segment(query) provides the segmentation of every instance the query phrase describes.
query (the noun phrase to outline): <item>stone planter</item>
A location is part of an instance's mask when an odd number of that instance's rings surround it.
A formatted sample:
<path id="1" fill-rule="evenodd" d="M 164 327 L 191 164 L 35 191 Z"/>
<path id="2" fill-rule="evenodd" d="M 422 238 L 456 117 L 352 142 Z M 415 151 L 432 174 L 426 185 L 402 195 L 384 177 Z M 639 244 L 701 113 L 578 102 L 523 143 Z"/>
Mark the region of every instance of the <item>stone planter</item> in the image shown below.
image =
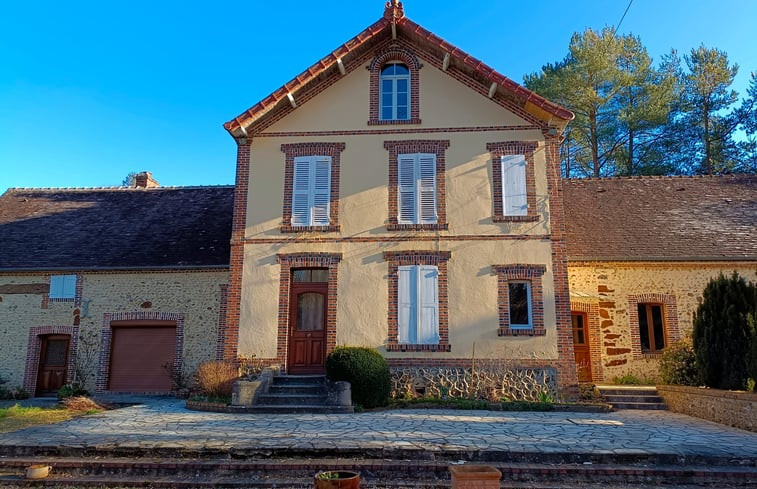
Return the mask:
<path id="1" fill-rule="evenodd" d="M 34 480 L 43 479 L 47 477 L 52 467 L 45 465 L 32 465 L 27 467 L 25 475 L 26 479 Z"/>
<path id="2" fill-rule="evenodd" d="M 484 465 L 454 465 L 449 467 L 452 478 L 451 489 L 500 489 L 500 484 L 501 472 L 492 466 Z"/>
<path id="3" fill-rule="evenodd" d="M 314 489 L 359 489 L 360 483 L 360 478 L 358 473 L 350 471 L 341 471 L 322 471 L 317 473 L 314 479 L 315 482 Z M 323 478 L 325 475 L 330 475 L 334 478 Z"/>

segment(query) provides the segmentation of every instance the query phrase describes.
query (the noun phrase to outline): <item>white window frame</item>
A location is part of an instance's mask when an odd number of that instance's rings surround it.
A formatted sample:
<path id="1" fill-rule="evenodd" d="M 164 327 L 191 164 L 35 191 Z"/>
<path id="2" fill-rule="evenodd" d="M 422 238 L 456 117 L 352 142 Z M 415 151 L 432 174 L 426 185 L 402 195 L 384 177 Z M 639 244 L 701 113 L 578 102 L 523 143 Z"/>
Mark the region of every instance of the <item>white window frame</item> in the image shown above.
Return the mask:
<path id="1" fill-rule="evenodd" d="M 331 224 L 330 208 L 331 190 L 331 177 L 332 157 L 323 155 L 314 155 L 310 156 L 298 156 L 294 158 L 292 185 L 292 202 L 291 225 L 301 227 L 324 227 Z M 299 169 L 304 165 L 308 166 L 307 189 L 298 188 Z M 299 199 L 304 197 L 306 200 L 307 215 L 304 220 L 297 220 L 300 216 L 298 209 Z M 318 189 L 319 165 L 326 171 L 325 178 L 327 182 Z M 322 207 L 321 218 L 319 221 L 315 209 Z"/>
<path id="2" fill-rule="evenodd" d="M 411 80 L 409 67 L 403 63 L 398 62 L 396 63 L 388 63 L 380 68 L 379 75 L 379 98 L 378 102 L 379 112 L 379 120 L 410 120 L 411 102 Z M 397 99 L 397 84 L 398 80 L 407 80 L 407 117 L 403 118 L 398 118 L 397 113 L 398 106 Z M 383 99 L 384 92 L 383 83 L 384 79 L 392 82 L 392 103 L 391 107 L 392 111 L 392 118 L 383 118 L 383 108 L 384 110 Z M 393 64 L 402 65 L 407 69 L 409 73 L 402 75 L 384 75 L 382 71 Z"/>
<path id="3" fill-rule="evenodd" d="M 398 266 L 397 310 L 398 340 L 399 344 L 439 344 L 439 318 L 438 267 L 429 265 Z M 429 301 L 427 296 L 424 304 L 423 280 L 432 280 L 426 277 L 428 273 L 433 273 L 433 301 Z M 433 330 L 424 337 L 423 325 L 424 319 L 431 322 Z M 402 278 L 402 273 L 407 273 L 409 278 L 408 283 L 409 290 L 405 290 Z M 408 306 L 407 323 L 404 322 L 405 314 L 402 310 Z M 426 314 L 433 314 L 430 319 Z"/>
<path id="4" fill-rule="evenodd" d="M 527 167 L 528 162 L 525 154 L 515 154 L 513 155 L 502 155 L 500 159 L 502 198 L 502 211 L 504 216 L 528 216 L 528 210 Z M 521 183 L 522 187 L 515 192 L 508 192 L 509 187 L 508 184 L 512 179 L 518 179 Z"/>
<path id="5" fill-rule="evenodd" d="M 508 283 L 507 294 L 508 292 L 508 307 L 509 329 L 533 329 L 533 318 L 532 295 L 532 285 L 530 281 L 518 280 L 510 280 Z M 527 304 L 528 324 L 520 324 L 512 322 L 512 301 L 510 295 L 510 284 L 526 284 Z"/>
<path id="6" fill-rule="evenodd" d="M 408 154 L 398 154 L 397 159 L 397 215 L 397 223 L 402 224 L 438 224 L 437 170 L 437 155 L 433 153 L 410 153 Z M 432 176 L 429 180 L 432 185 L 424 185 L 421 163 L 425 159 L 430 159 Z M 427 197 L 432 196 L 433 216 L 423 217 L 424 203 L 424 196 Z M 403 177 L 403 162 L 411 160 L 413 160 L 412 176 L 406 181 Z M 403 216 L 403 212 L 408 206 L 412 206 L 413 217 Z M 412 202 L 405 202 L 405 199 L 412 199 Z M 411 191 L 412 197 L 408 196 Z"/>
<path id="7" fill-rule="evenodd" d="M 61 300 L 68 299 L 74 300 L 76 296 L 77 275 L 51 275 L 50 278 L 49 299 L 59 299 Z"/>

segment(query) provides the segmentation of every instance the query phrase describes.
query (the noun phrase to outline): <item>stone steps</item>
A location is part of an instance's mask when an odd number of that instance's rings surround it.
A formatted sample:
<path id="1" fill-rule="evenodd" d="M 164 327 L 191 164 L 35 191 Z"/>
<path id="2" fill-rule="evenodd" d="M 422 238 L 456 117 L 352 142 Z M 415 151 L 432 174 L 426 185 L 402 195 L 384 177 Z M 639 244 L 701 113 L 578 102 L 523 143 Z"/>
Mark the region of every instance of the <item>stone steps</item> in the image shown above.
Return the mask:
<path id="1" fill-rule="evenodd" d="M 280 375 L 272 378 L 272 382 L 267 392 L 258 397 L 254 405 L 245 407 L 243 412 L 258 413 L 348 413 L 353 412 L 352 406 L 334 406 L 329 397 L 329 383 L 324 375 Z"/>
<path id="2" fill-rule="evenodd" d="M 597 387 L 599 392 L 614 409 L 660 410 L 667 410 L 667 407 L 662 398 L 658 395 L 656 387 L 652 386 L 630 386 L 602 385 Z"/>
<path id="3" fill-rule="evenodd" d="M 351 470 L 361 474 L 361 488 L 450 488 L 449 461 L 328 458 L 241 460 L 211 458 L 191 459 L 111 458 L 42 457 L 24 458 L 0 458 L 0 486 L 30 484 L 21 477 L 26 466 L 33 464 L 47 464 L 53 467 L 50 476 L 44 481 L 44 485 L 67 486 L 138 486 L 187 488 L 192 487 L 260 488 L 277 487 L 299 488 L 312 487 L 314 474 L 320 470 Z M 655 487 L 661 484 L 691 485 L 688 487 L 757 487 L 757 467 L 669 466 L 518 463 L 488 463 L 502 472 L 502 487 L 556 488 L 581 487 L 607 487 L 607 484 L 634 484 L 634 487 Z"/>

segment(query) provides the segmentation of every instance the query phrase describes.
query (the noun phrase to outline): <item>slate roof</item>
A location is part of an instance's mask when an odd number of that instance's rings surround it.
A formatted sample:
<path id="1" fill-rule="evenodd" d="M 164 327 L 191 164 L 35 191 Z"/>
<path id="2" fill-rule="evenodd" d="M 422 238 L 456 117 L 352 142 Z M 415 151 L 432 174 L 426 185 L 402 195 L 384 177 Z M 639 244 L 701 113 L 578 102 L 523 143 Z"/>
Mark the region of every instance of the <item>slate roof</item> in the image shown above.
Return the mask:
<path id="1" fill-rule="evenodd" d="M 229 262 L 233 196 L 233 186 L 209 187 L 110 188 L 80 189 L 10 189 L 0 197 L 0 269 L 64 269 L 178 267 L 182 268 L 228 266 Z"/>
<path id="2" fill-rule="evenodd" d="M 757 176 L 743 175 L 670 177 L 643 177 L 564 180 L 564 199 L 566 212 L 568 260 L 648 260 L 652 261 L 663 260 L 683 261 L 694 260 L 757 260 Z"/>
<path id="3" fill-rule="evenodd" d="M 328 75 L 339 70 L 338 63 L 340 59 L 346 64 L 349 60 L 358 57 L 381 41 L 391 38 L 393 30 L 398 37 L 402 36 L 438 54 L 440 60 L 448 53 L 450 57 L 450 65 L 470 75 L 488 88 L 492 83 L 496 83 L 500 91 L 530 113 L 548 124 L 552 124 L 562 130 L 568 122 L 574 118 L 574 113 L 525 88 L 466 52 L 449 43 L 406 17 L 401 2 L 389 1 L 386 5 L 384 15 L 374 23 L 259 102 L 235 118 L 225 123 L 224 127 L 233 135 L 237 132 L 241 132 L 252 123 L 289 105 L 288 94 L 292 94 L 297 101 L 297 93 L 319 83 L 324 83 Z"/>

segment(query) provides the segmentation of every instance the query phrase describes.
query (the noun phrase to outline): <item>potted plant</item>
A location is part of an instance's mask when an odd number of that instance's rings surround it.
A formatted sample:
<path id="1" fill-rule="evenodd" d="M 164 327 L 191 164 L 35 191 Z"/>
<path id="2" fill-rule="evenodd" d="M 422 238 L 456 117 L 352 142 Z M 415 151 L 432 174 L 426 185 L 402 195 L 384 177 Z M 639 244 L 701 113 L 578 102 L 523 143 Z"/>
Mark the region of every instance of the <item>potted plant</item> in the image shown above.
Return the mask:
<path id="1" fill-rule="evenodd" d="M 315 476 L 315 489 L 359 489 L 360 481 L 359 473 L 343 470 L 336 470 L 334 471 L 320 471 Z"/>

